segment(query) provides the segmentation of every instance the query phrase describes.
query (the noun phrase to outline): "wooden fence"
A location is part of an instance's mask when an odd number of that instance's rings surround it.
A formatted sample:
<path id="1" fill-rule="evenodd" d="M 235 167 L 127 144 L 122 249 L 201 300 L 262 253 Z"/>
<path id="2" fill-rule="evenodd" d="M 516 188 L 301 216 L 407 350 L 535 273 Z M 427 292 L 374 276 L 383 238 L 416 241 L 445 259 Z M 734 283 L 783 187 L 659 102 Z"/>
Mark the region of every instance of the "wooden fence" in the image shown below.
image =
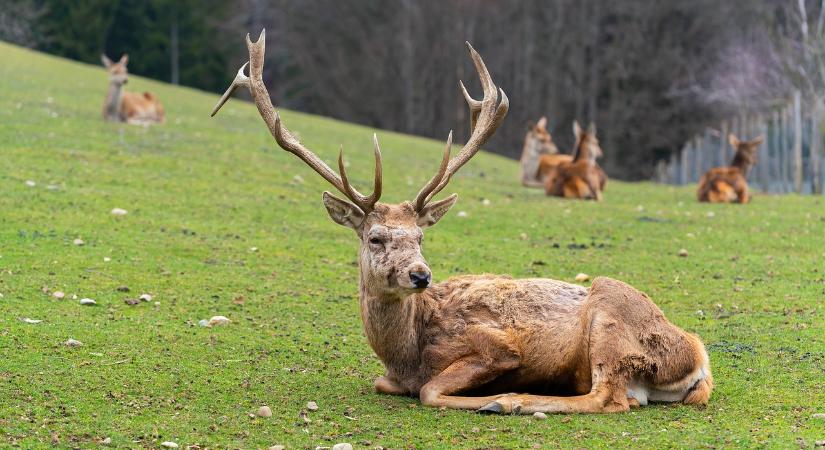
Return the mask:
<path id="1" fill-rule="evenodd" d="M 709 128 L 686 143 L 678 154 L 673 154 L 669 161 L 659 161 L 654 176 L 654 181 L 678 185 L 694 183 L 710 168 L 730 165 L 734 153 L 726 138 L 731 131 L 742 140 L 750 140 L 762 134 L 764 141 L 758 151 L 758 162 L 749 175 L 748 180 L 751 189 L 771 193 L 785 193 L 822 194 L 825 159 L 822 154 L 823 144 L 822 122 L 825 118 L 822 105 L 818 105 L 803 111 L 801 94 L 797 91 L 788 105 L 769 114 L 745 114 L 722 122 L 718 129 Z"/>

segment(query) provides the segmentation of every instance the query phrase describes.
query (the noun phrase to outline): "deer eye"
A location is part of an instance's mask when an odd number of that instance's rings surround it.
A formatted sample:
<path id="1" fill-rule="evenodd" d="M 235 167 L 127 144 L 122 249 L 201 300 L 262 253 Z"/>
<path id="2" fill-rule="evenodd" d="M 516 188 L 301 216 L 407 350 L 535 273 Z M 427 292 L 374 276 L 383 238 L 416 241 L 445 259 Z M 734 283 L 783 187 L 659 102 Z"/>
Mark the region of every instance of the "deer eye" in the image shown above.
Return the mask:
<path id="1" fill-rule="evenodd" d="M 373 237 L 369 239 L 369 243 L 375 245 L 379 245 L 383 244 L 383 240 L 379 238 L 375 237 Z"/>

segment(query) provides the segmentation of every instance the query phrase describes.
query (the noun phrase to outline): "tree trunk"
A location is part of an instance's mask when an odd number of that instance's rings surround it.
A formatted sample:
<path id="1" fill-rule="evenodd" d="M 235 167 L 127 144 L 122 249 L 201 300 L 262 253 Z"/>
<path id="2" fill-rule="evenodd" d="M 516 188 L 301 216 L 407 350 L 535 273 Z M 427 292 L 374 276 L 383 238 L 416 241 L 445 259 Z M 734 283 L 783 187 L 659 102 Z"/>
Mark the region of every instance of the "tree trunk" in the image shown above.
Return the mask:
<path id="1" fill-rule="evenodd" d="M 821 164 L 820 159 L 821 136 L 820 129 L 820 115 L 822 104 L 819 99 L 815 99 L 814 104 L 812 109 L 811 124 L 810 161 L 810 165 L 812 169 L 812 192 L 815 194 L 822 194 Z"/>
<path id="2" fill-rule="evenodd" d="M 793 145 L 793 169 L 794 191 L 798 193 L 802 192 L 803 169 L 802 165 L 803 161 L 802 146 L 802 129 L 801 106 L 801 94 L 798 89 L 793 96 L 793 130 L 794 134 Z"/>
<path id="3" fill-rule="evenodd" d="M 172 20 L 170 28 L 170 57 L 171 73 L 170 82 L 175 85 L 179 85 L 179 40 L 178 19 L 176 14 Z"/>

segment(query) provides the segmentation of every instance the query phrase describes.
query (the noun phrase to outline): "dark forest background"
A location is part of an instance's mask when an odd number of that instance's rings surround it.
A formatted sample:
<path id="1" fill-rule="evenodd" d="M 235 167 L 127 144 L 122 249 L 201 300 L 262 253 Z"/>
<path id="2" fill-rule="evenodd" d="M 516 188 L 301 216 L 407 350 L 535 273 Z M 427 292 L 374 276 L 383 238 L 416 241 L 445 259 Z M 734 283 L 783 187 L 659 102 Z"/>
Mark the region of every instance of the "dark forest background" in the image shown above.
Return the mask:
<path id="1" fill-rule="evenodd" d="M 807 102 L 820 101 L 825 83 L 823 64 L 825 0 L 418 0 L 0 0 L 0 39 L 85 62 L 99 63 L 101 51 L 114 58 L 129 52 L 132 73 L 221 93 L 245 58 L 244 34 L 267 29 L 266 81 L 277 105 L 377 127 L 443 139 L 452 127 L 460 138 L 467 133 L 466 109 L 457 84 L 463 78 L 474 93 L 480 89 L 463 44 L 468 39 L 483 56 L 497 83 L 504 88 L 511 100 L 511 115 L 486 149 L 512 157 L 520 155 L 526 124 L 545 114 L 561 151 L 569 151 L 572 121 L 595 122 L 606 156 L 602 164 L 612 176 L 628 179 L 650 178 L 656 162 L 679 150 L 688 137 L 728 116 L 784 104 L 792 89 L 802 89 Z"/>

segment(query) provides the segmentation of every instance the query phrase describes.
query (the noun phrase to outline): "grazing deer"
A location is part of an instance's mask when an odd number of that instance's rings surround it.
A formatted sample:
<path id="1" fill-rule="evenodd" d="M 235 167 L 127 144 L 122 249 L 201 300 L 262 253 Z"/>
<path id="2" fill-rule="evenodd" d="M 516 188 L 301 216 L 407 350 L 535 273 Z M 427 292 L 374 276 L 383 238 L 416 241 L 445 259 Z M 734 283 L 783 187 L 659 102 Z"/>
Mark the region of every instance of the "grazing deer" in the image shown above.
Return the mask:
<path id="1" fill-rule="evenodd" d="M 700 339 L 671 324 L 648 296 L 621 282 L 606 278 L 597 278 L 590 289 L 550 279 L 513 279 L 507 276 L 483 275 L 460 276 L 432 285 L 431 272 L 421 252 L 423 229 L 437 223 L 457 201 L 456 193 L 442 200 L 432 201 L 458 170 L 469 161 L 501 124 L 510 106 L 505 93 L 496 87 L 479 54 L 467 43 L 483 88 L 483 100 L 473 99 L 461 83 L 461 88 L 471 111 L 471 135 L 456 157 L 450 158 L 452 137 L 450 132 L 438 172 L 425 184 L 413 201 L 393 205 L 378 202 L 382 192 L 381 154 L 376 136 L 374 140 L 375 173 L 373 193 L 364 196 L 349 183 L 341 151 L 338 158 L 339 175 L 304 145 L 286 127 L 273 106 L 262 78 L 265 49 L 265 32 L 253 43 L 247 34 L 248 60 L 212 111 L 213 117 L 238 87 L 248 88 L 264 122 L 280 147 L 301 159 L 345 196 L 347 201 L 324 191 L 323 202 L 332 221 L 354 230 L 359 239 L 359 292 L 362 322 L 368 342 L 386 368 L 386 373 L 375 380 L 374 387 L 379 393 L 418 396 L 423 405 L 501 413 L 557 412 L 561 413 L 626 411 L 629 407 L 656 401 L 706 404 L 713 386 L 707 354 Z M 243 74 L 248 63 L 250 76 Z M 508 394 L 517 391 L 533 394 Z"/>
<path id="2" fill-rule="evenodd" d="M 591 124 L 587 131 L 583 131 L 577 121 L 574 121 L 573 127 L 575 140 L 573 160 L 562 162 L 552 169 L 545 178 L 545 194 L 567 198 L 588 199 L 601 201 L 603 192 L 607 179 L 606 175 L 595 160 L 603 156 L 603 152 L 596 137 L 595 126 Z"/>
<path id="3" fill-rule="evenodd" d="M 757 162 L 757 152 L 764 139 L 760 136 L 750 141 L 740 141 L 732 132 L 729 136 L 729 142 L 736 153 L 730 167 L 718 167 L 710 169 L 700 180 L 697 191 L 697 197 L 700 202 L 721 203 L 740 203 L 744 204 L 750 202 L 750 197 L 746 178 L 752 168 Z"/>
<path id="4" fill-rule="evenodd" d="M 547 130 L 547 117 L 543 117 L 535 124 L 530 124 L 525 139 L 522 155 L 520 160 L 521 168 L 521 183 L 527 187 L 542 187 L 546 176 L 553 168 L 562 162 L 573 160 L 570 155 L 559 154 L 558 149 L 554 143 L 550 134 Z"/>
<path id="5" fill-rule="evenodd" d="M 128 81 L 128 72 L 127 67 L 128 55 L 124 54 L 116 64 L 105 55 L 101 55 L 101 61 L 109 73 L 110 77 L 109 86 L 103 107 L 103 117 L 105 121 L 122 122 L 144 125 L 152 123 L 162 123 L 164 119 L 164 110 L 160 102 L 155 95 L 149 92 L 138 94 L 124 91 L 123 87 Z"/>

